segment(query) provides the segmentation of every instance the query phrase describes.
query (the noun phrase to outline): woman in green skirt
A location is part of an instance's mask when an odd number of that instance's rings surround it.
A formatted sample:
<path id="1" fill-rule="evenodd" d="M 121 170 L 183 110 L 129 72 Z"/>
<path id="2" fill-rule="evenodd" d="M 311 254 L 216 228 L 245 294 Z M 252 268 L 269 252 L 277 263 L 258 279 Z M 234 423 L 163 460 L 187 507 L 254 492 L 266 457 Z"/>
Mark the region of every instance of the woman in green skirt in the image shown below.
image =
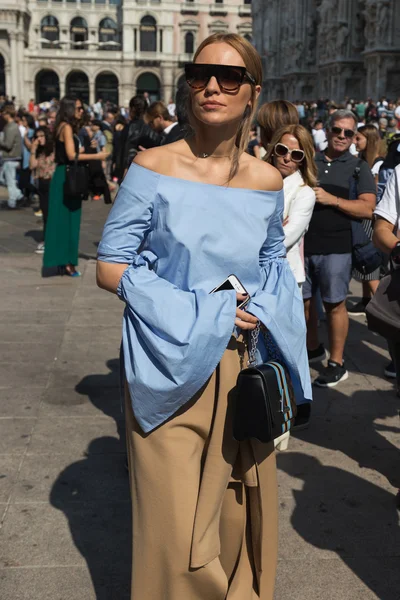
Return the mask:
<path id="1" fill-rule="evenodd" d="M 78 262 L 79 239 L 81 216 L 81 197 L 73 197 L 64 195 L 64 185 L 67 173 L 66 166 L 74 161 L 78 152 L 78 161 L 106 160 L 109 154 L 105 152 L 90 154 L 81 153 L 78 135 L 77 135 L 84 110 L 82 102 L 65 96 L 61 101 L 55 125 L 55 156 L 56 168 L 50 184 L 49 201 L 49 211 L 46 229 L 45 248 L 43 264 L 44 268 L 57 267 L 59 273 L 75 277 L 81 275 L 76 269 Z"/>

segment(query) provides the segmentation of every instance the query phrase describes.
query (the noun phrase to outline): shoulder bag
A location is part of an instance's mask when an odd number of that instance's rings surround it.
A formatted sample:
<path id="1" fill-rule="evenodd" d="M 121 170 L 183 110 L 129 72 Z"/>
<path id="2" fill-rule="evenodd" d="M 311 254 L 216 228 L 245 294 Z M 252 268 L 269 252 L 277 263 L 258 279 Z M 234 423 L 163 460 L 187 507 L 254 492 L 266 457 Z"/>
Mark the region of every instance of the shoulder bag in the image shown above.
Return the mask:
<path id="1" fill-rule="evenodd" d="M 380 282 L 376 292 L 366 307 L 366 314 L 369 329 L 394 342 L 400 342 L 400 268 L 396 269 L 392 261 L 390 261 L 390 271 Z"/>
<path id="2" fill-rule="evenodd" d="M 380 267 L 384 262 L 384 254 L 374 246 L 371 240 L 365 231 L 362 220 L 353 218 L 351 221 L 352 245 L 352 259 L 353 267 L 360 273 L 364 275 L 368 275 Z M 359 159 L 357 165 L 351 178 L 349 190 L 349 200 L 358 199 L 358 183 L 360 172 L 360 166 L 363 159 Z"/>
<path id="3" fill-rule="evenodd" d="M 64 196 L 69 197 L 78 198 L 82 200 L 87 200 L 89 195 L 89 170 L 86 164 L 78 161 L 79 149 L 75 155 L 74 161 L 66 165 L 64 188 Z"/>
<path id="4" fill-rule="evenodd" d="M 248 367 L 240 371 L 237 380 L 233 420 L 233 437 L 238 441 L 254 438 L 265 443 L 270 442 L 290 430 L 297 412 L 291 380 L 287 369 L 282 360 L 269 332 L 262 327 L 262 332 L 270 357 L 276 356 L 277 360 L 256 365 L 255 360 L 257 343 L 261 328 L 260 322 L 250 335 Z"/>

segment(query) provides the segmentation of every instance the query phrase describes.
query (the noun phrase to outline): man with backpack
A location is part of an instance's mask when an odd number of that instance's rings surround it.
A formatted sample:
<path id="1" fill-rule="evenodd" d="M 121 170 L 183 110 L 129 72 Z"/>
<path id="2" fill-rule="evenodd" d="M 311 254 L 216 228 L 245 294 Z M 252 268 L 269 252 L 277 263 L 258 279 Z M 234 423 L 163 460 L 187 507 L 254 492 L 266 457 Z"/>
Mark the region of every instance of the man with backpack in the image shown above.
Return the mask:
<path id="1" fill-rule="evenodd" d="M 327 129 L 327 137 L 328 145 L 325 151 L 316 157 L 319 185 L 315 188 L 316 203 L 305 240 L 305 257 L 306 281 L 303 287 L 303 294 L 308 331 L 308 350 L 310 362 L 325 360 L 326 353 L 324 347 L 319 343 L 316 314 L 311 308 L 311 300 L 319 287 L 327 315 L 330 350 L 328 365 L 313 383 L 321 387 L 333 387 L 349 377 L 343 361 L 344 346 L 347 338 L 349 321 L 345 303 L 352 272 L 352 254 L 353 250 L 352 229 L 352 219 L 371 219 L 376 202 L 376 186 L 368 164 L 363 162 L 359 167 L 356 199 L 350 199 L 352 180 L 358 161 L 349 151 L 357 130 L 357 119 L 353 112 L 346 110 L 337 110 L 330 118 Z"/>

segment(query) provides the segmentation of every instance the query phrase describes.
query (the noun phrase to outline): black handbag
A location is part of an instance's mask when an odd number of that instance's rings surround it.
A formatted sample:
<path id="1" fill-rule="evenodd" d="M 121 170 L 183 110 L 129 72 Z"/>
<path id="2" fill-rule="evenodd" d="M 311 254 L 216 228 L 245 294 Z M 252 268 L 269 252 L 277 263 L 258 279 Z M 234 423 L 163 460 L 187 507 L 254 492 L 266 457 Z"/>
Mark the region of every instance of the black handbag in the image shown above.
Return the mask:
<path id="1" fill-rule="evenodd" d="M 363 225 L 362 220 L 352 218 L 351 221 L 352 243 L 352 261 L 353 267 L 363 275 L 368 275 L 384 264 L 385 257 L 381 251 L 375 247 L 366 232 Z M 349 189 L 349 199 L 358 199 L 358 183 L 360 172 L 360 165 L 363 159 L 360 159 L 351 178 Z"/>
<path id="2" fill-rule="evenodd" d="M 74 161 L 66 165 L 64 188 L 64 196 L 71 198 L 78 198 L 82 200 L 87 200 L 89 195 L 89 170 L 87 165 L 78 161 L 78 153 L 77 151 Z"/>
<path id="3" fill-rule="evenodd" d="M 241 370 L 237 379 L 233 419 L 233 436 L 238 442 L 253 438 L 265 443 L 270 442 L 290 430 L 297 412 L 293 389 L 289 373 L 278 352 L 269 332 L 262 330 L 267 348 L 270 356 L 274 355 L 278 358 L 269 362 L 256 365 L 255 360 L 256 349 L 260 328 L 260 323 L 255 330 L 251 332 L 249 344 L 249 366 Z"/>
<path id="4" fill-rule="evenodd" d="M 376 292 L 366 307 L 366 314 L 369 329 L 379 334 L 390 341 L 400 342 L 400 268 L 395 269 L 392 261 L 390 264 L 391 270 L 380 282 Z"/>

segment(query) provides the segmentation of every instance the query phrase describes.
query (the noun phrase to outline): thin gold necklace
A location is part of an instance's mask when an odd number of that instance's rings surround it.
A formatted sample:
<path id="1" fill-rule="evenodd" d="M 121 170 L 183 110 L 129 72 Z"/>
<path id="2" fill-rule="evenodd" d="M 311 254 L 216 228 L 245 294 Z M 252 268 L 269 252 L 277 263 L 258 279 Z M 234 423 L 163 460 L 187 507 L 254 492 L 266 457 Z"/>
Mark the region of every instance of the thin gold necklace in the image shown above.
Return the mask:
<path id="1" fill-rule="evenodd" d="M 217 158 L 230 158 L 233 156 L 229 155 L 225 155 L 221 156 L 212 154 L 204 153 L 206 152 L 200 152 L 202 153 L 198 153 L 198 157 L 203 159 L 206 158 L 210 157 Z"/>

